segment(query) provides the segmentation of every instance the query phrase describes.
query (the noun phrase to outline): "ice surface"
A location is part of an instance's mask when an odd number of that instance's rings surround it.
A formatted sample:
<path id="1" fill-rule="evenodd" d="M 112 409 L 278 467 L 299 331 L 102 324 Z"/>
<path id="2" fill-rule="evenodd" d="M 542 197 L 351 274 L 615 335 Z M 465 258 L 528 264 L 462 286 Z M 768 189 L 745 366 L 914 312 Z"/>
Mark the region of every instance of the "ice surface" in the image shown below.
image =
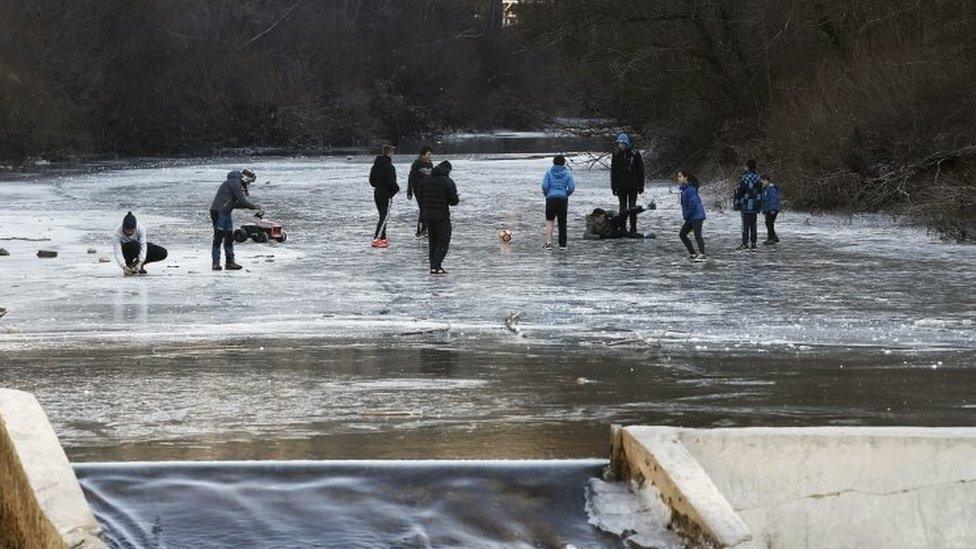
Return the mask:
<path id="1" fill-rule="evenodd" d="M 589 517 L 589 523 L 601 530 L 622 538 L 628 547 L 635 547 L 665 549 L 680 549 L 686 546 L 685 542 L 667 527 L 671 520 L 671 510 L 662 500 L 659 490 L 647 483 L 635 492 L 627 482 L 608 482 L 595 477 L 588 480 L 586 492 L 586 510 Z"/>
<path id="2" fill-rule="evenodd" d="M 711 261 L 691 264 L 675 234 L 681 220 L 676 189 L 662 184 L 651 187 L 644 201 L 654 198 L 661 209 L 641 215 L 641 226 L 658 234 L 656 241 L 581 241 L 584 214 L 595 207 L 613 207 L 606 171 L 574 166 L 578 189 L 570 204 L 570 244 L 567 252 L 541 250 L 544 201 L 538 183 L 550 160 L 537 154 L 451 155 L 462 203 L 454 211 L 454 241 L 445 265 L 453 274 L 436 279 L 427 274 L 425 241 L 413 238 L 416 204 L 397 197 L 390 225 L 391 249 L 373 251 L 368 244 L 376 217 L 367 180 L 370 157 L 277 158 L 256 160 L 168 161 L 126 169 L 13 177 L 0 183 L 0 238 L 50 238 L 50 242 L 0 241 L 13 255 L 0 258 L 0 303 L 10 310 L 0 325 L 0 347 L 8 350 L 94 343 L 126 344 L 198 340 L 234 340 L 248 337 L 349 338 L 380 342 L 402 335 L 454 342 L 475 341 L 520 347 L 537 345 L 618 346 L 759 352 L 771 347 L 832 346 L 883 348 L 893 350 L 974 349 L 976 248 L 942 243 L 921 231 L 894 226 L 881 216 L 847 219 L 785 212 L 778 223 L 782 244 L 751 254 L 733 254 L 738 237 L 738 217 L 710 208 L 704 234 Z M 272 218 L 283 222 L 290 238 L 284 245 L 239 244 L 237 256 L 247 271 L 214 273 L 209 270 L 210 226 L 206 208 L 227 171 L 247 165 L 259 175 L 252 194 Z M 123 278 L 114 262 L 97 263 L 98 255 L 111 255 L 109 235 L 131 208 L 154 241 L 169 248 L 170 258 L 141 278 Z M 505 226 L 515 231 L 512 246 L 501 246 L 495 232 Z M 504 318 L 522 312 L 518 336 L 504 328 Z M 42 260 L 33 255 L 40 247 L 59 250 L 59 258 Z M 410 158 L 399 155 L 396 162 L 403 188 Z M 237 212 L 235 222 L 247 221 L 249 212 Z"/>

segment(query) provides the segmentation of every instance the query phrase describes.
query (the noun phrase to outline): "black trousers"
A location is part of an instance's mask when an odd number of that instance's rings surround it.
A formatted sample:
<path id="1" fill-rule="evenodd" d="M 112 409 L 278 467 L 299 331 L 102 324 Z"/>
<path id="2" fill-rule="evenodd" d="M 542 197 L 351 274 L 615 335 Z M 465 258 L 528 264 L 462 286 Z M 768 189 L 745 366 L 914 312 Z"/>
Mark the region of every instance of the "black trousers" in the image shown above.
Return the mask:
<path id="1" fill-rule="evenodd" d="M 423 208 L 420 203 L 420 199 L 418 195 L 417 199 L 418 205 L 418 219 L 417 224 L 416 235 L 419 236 L 427 233 L 427 225 L 424 216 Z"/>
<path id="2" fill-rule="evenodd" d="M 765 223 L 767 231 L 767 239 L 774 242 L 778 242 L 779 240 L 775 230 L 775 224 L 778 212 L 765 213 Z"/>
<path id="3" fill-rule="evenodd" d="M 750 244 L 755 245 L 757 241 L 757 213 L 749 213 L 741 212 L 742 224 L 742 245 L 745 246 Z"/>
<path id="4" fill-rule="evenodd" d="M 139 257 L 140 246 L 138 242 L 126 242 L 121 245 L 123 257 L 126 265 L 132 265 Z M 166 249 L 150 242 L 147 245 L 147 250 L 145 264 L 161 261 L 167 258 L 168 253 Z"/>
<path id="5" fill-rule="evenodd" d="M 390 197 L 384 193 L 378 192 L 374 192 L 374 201 L 379 214 L 379 218 L 374 235 L 374 239 L 387 239 L 385 225 L 389 213 L 390 203 Z"/>
<path id="6" fill-rule="evenodd" d="M 440 220 L 427 220 L 429 257 L 430 269 L 441 269 L 444 260 L 448 252 L 452 235 L 452 226 L 450 218 Z"/>
<path id="7" fill-rule="evenodd" d="M 546 203 L 546 220 L 549 221 L 557 220 L 558 228 L 558 241 L 560 247 L 566 247 L 567 243 L 567 223 L 568 199 L 551 198 L 547 198 Z"/>
<path id="8" fill-rule="evenodd" d="M 690 221 L 686 220 L 683 225 L 679 233 L 679 237 L 691 255 L 696 253 L 693 245 L 687 235 L 693 231 L 699 249 L 698 253 L 705 254 L 705 248 L 702 234 L 703 220 Z"/>
<path id="9" fill-rule="evenodd" d="M 627 212 L 627 210 L 633 208 L 637 205 L 637 199 L 638 195 L 637 191 L 630 192 L 618 191 L 619 209 L 619 215 L 624 216 Z M 630 232 L 637 232 L 637 213 L 630 213 L 629 217 L 630 225 Z"/>

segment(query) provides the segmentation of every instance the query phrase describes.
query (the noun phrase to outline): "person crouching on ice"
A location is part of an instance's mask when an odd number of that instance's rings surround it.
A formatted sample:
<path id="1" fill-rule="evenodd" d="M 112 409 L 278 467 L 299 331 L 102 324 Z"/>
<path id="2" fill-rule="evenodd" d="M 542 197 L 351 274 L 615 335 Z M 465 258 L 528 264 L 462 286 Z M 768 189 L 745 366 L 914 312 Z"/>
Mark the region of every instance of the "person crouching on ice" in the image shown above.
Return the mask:
<path id="1" fill-rule="evenodd" d="M 165 260 L 168 254 L 167 249 L 147 241 L 146 232 L 130 211 L 125 215 L 122 223 L 113 236 L 114 255 L 125 276 L 148 273 L 145 269 L 146 264 Z"/>
<path id="2" fill-rule="evenodd" d="M 626 224 L 629 218 L 634 217 L 646 210 L 642 205 L 626 209 L 616 216 L 601 208 L 595 208 L 591 214 L 586 216 L 586 230 L 582 238 L 589 240 L 606 239 L 633 238 L 635 234 L 642 238 L 643 234 L 626 231 Z"/>
<path id="3" fill-rule="evenodd" d="M 234 209 L 249 209 L 261 212 L 261 207 L 248 199 L 248 187 L 256 178 L 254 173 L 246 169 L 242 171 L 233 171 L 228 173 L 227 178 L 220 186 L 212 203 L 210 213 L 214 231 L 212 250 L 213 271 L 218 271 L 222 270 L 220 262 L 222 241 L 225 254 L 227 270 L 241 270 L 241 266 L 235 263 L 232 213 Z"/>

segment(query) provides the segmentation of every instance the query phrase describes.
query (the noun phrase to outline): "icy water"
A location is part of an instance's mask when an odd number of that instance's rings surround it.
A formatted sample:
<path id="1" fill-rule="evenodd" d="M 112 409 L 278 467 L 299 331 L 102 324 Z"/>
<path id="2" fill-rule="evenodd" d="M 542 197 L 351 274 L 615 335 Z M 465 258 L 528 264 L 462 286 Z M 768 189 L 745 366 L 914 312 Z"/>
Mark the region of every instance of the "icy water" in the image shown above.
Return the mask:
<path id="1" fill-rule="evenodd" d="M 705 233 L 711 261 L 691 264 L 675 234 L 680 223 L 677 191 L 662 181 L 647 190 L 660 209 L 641 215 L 642 228 L 658 234 L 657 240 L 582 241 L 583 215 L 594 207 L 613 207 L 606 169 L 587 170 L 583 156 L 572 157 L 578 189 L 571 201 L 569 250 L 542 251 L 543 200 L 538 184 L 550 161 L 535 144 L 524 151 L 450 154 L 461 197 L 446 278 L 427 275 L 425 242 L 412 237 L 417 207 L 400 196 L 394 203 L 389 250 L 368 248 L 376 216 L 366 178 L 372 157 L 177 160 L 83 172 L 49 172 L 0 180 L 0 245 L 12 254 L 0 259 L 0 305 L 10 310 L 0 321 L 0 385 L 37 393 L 73 461 L 140 461 L 153 463 L 79 465 L 88 495 L 114 537 L 137 546 L 184 546 L 172 525 L 199 518 L 187 534 L 205 536 L 214 524 L 240 525 L 266 507 L 283 522 L 251 522 L 256 536 L 284 536 L 295 545 L 324 536 L 307 528 L 328 509 L 350 518 L 378 508 L 376 529 L 361 530 L 357 522 L 327 524 L 336 539 L 375 545 L 519 545 L 599 547 L 608 542 L 581 520 L 583 491 L 597 464 L 416 464 L 160 464 L 158 460 L 429 459 L 592 458 L 606 456 L 611 422 L 696 427 L 750 425 L 973 425 L 976 421 L 976 295 L 976 248 L 949 244 L 881 217 L 843 218 L 786 213 L 780 218 L 780 246 L 737 255 L 738 218 L 710 203 Z M 290 233 L 285 245 L 239 244 L 238 257 L 246 271 L 213 273 L 209 269 L 209 202 L 227 171 L 244 165 L 258 172 L 252 196 Z M 130 208 L 171 257 L 142 278 L 123 278 L 115 264 L 97 261 L 111 255 L 108 237 Z M 197 517 L 179 501 L 186 493 L 214 504 Z M 502 227 L 514 229 L 514 243 L 502 246 L 495 234 Z M 527 505 L 553 506 L 537 521 Z M 410 158 L 397 157 L 403 187 Z M 57 259 L 38 259 L 40 248 L 58 250 Z M 225 505 L 243 522 L 223 522 Z M 406 487 L 400 500 L 390 478 Z"/>
<path id="2" fill-rule="evenodd" d="M 316 547 L 345 548 L 508 547 L 582 548 L 621 547 L 620 541 L 589 526 L 582 488 L 592 476 L 598 476 L 605 462 L 598 460 L 571 461 L 443 462 L 420 461 L 157 463 L 77 465 L 76 470 L 86 495 L 105 530 L 105 540 L 113 547 Z"/>

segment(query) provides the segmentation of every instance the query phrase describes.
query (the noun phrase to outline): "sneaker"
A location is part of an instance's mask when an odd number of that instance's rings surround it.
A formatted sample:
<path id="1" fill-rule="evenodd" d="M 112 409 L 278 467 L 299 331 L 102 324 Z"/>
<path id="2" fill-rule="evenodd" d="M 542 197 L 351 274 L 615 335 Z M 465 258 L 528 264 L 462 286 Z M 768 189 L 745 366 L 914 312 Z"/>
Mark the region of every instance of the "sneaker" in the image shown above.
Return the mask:
<path id="1" fill-rule="evenodd" d="M 371 244 L 373 248 L 388 248 L 389 244 L 387 239 L 374 239 Z"/>
<path id="2" fill-rule="evenodd" d="M 694 258 L 693 260 L 697 262 L 703 262 L 707 261 L 707 256 L 703 253 L 701 254 L 697 254 Z"/>
<path id="3" fill-rule="evenodd" d="M 544 246 L 544 249 L 552 249 L 552 244 L 547 242 Z"/>
<path id="4" fill-rule="evenodd" d="M 222 271 L 223 269 L 219 263 L 214 263 L 212 266 L 212 270 L 215 271 Z"/>
<path id="5" fill-rule="evenodd" d="M 689 254 L 688 259 L 694 261 L 692 260 L 696 260 L 698 256 L 697 254 L 691 253 L 693 254 Z"/>
<path id="6" fill-rule="evenodd" d="M 757 245 L 754 243 L 753 242 L 750 246 L 750 251 L 756 251 L 757 249 Z"/>
<path id="7" fill-rule="evenodd" d="M 736 251 L 739 251 L 748 250 L 748 246 L 746 245 L 741 245 L 736 248 Z"/>
<path id="8" fill-rule="evenodd" d="M 144 275 L 148 274 L 148 272 L 144 269 L 146 268 L 140 268 L 140 269 L 137 274 Z"/>
<path id="9" fill-rule="evenodd" d="M 775 240 L 768 239 L 763 242 L 764 247 L 765 246 L 777 244 Z"/>
<path id="10" fill-rule="evenodd" d="M 233 262 L 229 261 L 227 261 L 225 266 L 226 270 L 241 270 L 243 267 Z"/>

